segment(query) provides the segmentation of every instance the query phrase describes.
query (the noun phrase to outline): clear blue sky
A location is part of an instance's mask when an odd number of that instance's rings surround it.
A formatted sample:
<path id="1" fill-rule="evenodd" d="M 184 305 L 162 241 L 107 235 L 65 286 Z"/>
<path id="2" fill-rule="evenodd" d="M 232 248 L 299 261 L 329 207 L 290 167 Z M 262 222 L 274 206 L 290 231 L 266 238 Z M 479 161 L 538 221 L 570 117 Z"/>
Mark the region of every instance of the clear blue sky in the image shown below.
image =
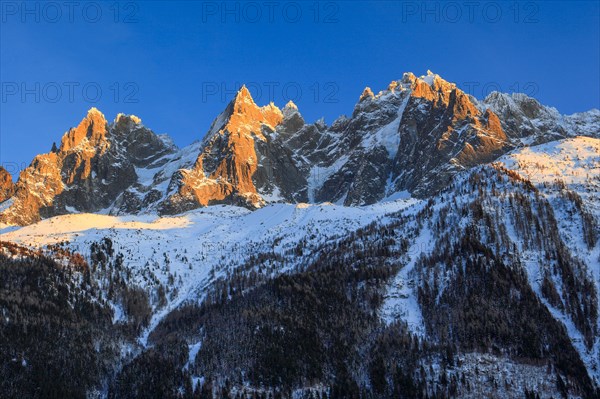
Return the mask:
<path id="1" fill-rule="evenodd" d="M 118 112 L 137 114 L 155 133 L 169 133 L 180 147 L 202 138 L 215 116 L 224 108 L 235 87 L 246 82 L 260 105 L 272 100 L 281 107 L 291 97 L 309 122 L 324 116 L 328 124 L 341 114 L 349 114 L 365 85 L 378 92 L 407 71 L 422 75 L 429 69 L 454 82 L 481 99 L 489 90 L 523 91 L 566 114 L 600 107 L 600 10 L 598 1 L 479 2 L 476 7 L 460 2 L 428 2 L 425 10 L 421 1 L 349 2 L 290 2 L 286 1 L 228 2 L 223 10 L 223 2 L 169 1 L 105 2 L 52 3 L 0 1 L 0 78 L 2 85 L 0 120 L 0 162 L 12 170 L 29 163 L 35 154 L 48 151 L 69 127 L 76 125 L 92 105 L 100 109 L 111 121 Z"/>

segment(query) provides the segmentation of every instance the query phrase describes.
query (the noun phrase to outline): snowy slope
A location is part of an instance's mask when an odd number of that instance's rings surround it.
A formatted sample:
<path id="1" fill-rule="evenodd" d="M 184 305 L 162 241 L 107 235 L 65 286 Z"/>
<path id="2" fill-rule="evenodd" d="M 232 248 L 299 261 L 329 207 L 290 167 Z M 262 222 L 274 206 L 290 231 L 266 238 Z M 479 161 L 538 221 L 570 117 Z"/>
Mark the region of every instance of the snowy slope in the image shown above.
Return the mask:
<path id="1" fill-rule="evenodd" d="M 147 331 L 141 338 L 142 345 L 146 343 L 147 336 L 160 320 L 174 308 L 186 300 L 198 301 L 202 299 L 204 290 L 214 279 L 225 276 L 227 271 L 244 263 L 251 255 L 271 251 L 282 254 L 294 248 L 303 238 L 318 245 L 331 241 L 381 218 L 386 214 L 414 204 L 415 200 L 410 199 L 378 204 L 362 208 L 343 207 L 329 204 L 317 205 L 300 204 L 296 205 L 284 204 L 271 205 L 253 212 L 244 208 L 229 206 L 214 206 L 173 217 L 159 217 L 155 215 L 117 216 L 82 214 L 59 216 L 17 229 L 0 230 L 0 239 L 35 248 L 66 242 L 69 249 L 89 256 L 91 244 L 108 237 L 113 241 L 116 252 L 124 254 L 126 267 L 133 273 L 129 284 L 141 286 L 151 292 L 159 283 L 168 289 L 169 305 L 157 311 Z"/>
<path id="2" fill-rule="evenodd" d="M 499 159 L 507 168 L 517 171 L 535 184 L 552 183 L 558 180 L 564 181 L 567 185 L 587 191 L 588 188 L 600 186 L 599 178 L 600 172 L 600 139 L 584 136 L 551 142 L 537 146 L 520 149 Z"/>
<path id="3" fill-rule="evenodd" d="M 574 192 L 581 198 L 585 212 L 595 221 L 594 228 L 598 233 L 600 224 L 600 139 L 585 137 L 577 137 L 521 149 L 499 159 L 499 163 L 525 177 L 541 190 L 554 209 L 560 234 L 570 251 L 588 267 L 586 271 L 594 281 L 597 291 L 600 287 L 600 239 L 591 248 L 583 238 L 584 233 L 582 223 L 575 209 L 565 198 L 565 193 Z M 585 347 L 582 336 L 568 316 L 562 311 L 553 307 L 542 297 L 540 283 L 542 279 L 543 270 L 539 267 L 539 254 L 524 251 L 524 256 L 528 259 L 527 268 L 532 288 L 546 304 L 556 318 L 564 323 L 575 346 L 590 369 L 595 370 L 594 375 L 600 382 L 600 336 L 596 337 L 595 343 L 591 349 Z M 600 332 L 600 319 L 597 324 Z"/>

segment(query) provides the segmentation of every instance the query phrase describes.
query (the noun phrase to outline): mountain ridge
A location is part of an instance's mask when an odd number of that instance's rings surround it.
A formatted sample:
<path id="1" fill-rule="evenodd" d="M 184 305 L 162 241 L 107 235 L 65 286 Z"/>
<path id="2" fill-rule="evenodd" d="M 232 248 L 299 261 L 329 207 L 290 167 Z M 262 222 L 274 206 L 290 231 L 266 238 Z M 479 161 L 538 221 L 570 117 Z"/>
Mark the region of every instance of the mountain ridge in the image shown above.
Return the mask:
<path id="1" fill-rule="evenodd" d="M 224 110 L 213 122 L 202 140 L 180 150 L 166 137 L 157 135 L 142 125 L 139 117 L 120 114 L 110 124 L 99 110 L 92 108 L 76 128 L 72 128 L 63 135 L 58 149 L 37 156 L 29 167 L 22 171 L 16 184 L 4 190 L 0 223 L 23 225 L 51 216 L 82 211 L 121 214 L 153 213 L 176 214 L 192 209 L 219 203 L 233 204 L 255 209 L 273 202 L 332 202 L 350 206 L 372 204 L 398 192 L 408 192 L 419 198 L 432 195 L 448 184 L 456 173 L 480 164 L 490 162 L 513 149 L 577 135 L 596 137 L 600 134 L 600 111 L 593 110 L 567 117 L 523 94 L 492 93 L 480 101 L 465 93 L 455 85 L 428 71 L 427 75 L 418 77 L 409 72 L 375 95 L 368 86 L 360 96 L 350 117 L 342 116 L 328 126 L 321 121 L 306 123 L 296 105 L 290 102 L 282 110 L 271 103 L 260 108 L 244 85 Z"/>

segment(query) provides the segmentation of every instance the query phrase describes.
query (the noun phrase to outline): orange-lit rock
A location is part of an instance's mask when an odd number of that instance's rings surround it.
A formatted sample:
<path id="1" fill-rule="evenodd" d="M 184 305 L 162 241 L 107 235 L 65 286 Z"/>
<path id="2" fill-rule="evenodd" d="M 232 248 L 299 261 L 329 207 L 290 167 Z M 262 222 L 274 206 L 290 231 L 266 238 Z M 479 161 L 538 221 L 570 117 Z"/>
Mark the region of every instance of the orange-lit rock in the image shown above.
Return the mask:
<path id="1" fill-rule="evenodd" d="M 148 150 L 155 157 L 159 157 L 167 151 L 166 144 L 155 138 L 153 133 L 139 126 L 139 118 L 131 116 L 119 115 L 113 124 L 109 125 L 105 117 L 99 110 L 92 108 L 77 126 L 68 130 L 62 138 L 60 147 L 48 153 L 36 156 L 29 166 L 21 172 L 15 187 L 12 204 L 0 214 L 0 223 L 24 225 L 32 223 L 46 217 L 68 213 L 72 211 L 93 212 L 103 209 L 111 205 L 120 194 L 137 180 L 134 164 L 144 164 L 137 157 L 148 158 Z"/>
<path id="2" fill-rule="evenodd" d="M 244 85 L 223 113 L 215 121 L 204 141 L 204 149 L 197 159 L 193 169 L 181 171 L 177 179 L 177 192 L 164 203 L 163 211 L 169 213 L 178 212 L 196 207 L 227 201 L 254 208 L 262 206 L 263 202 L 253 182 L 253 178 L 257 170 L 259 158 L 256 152 L 257 141 L 267 141 L 266 132 L 272 132 L 283 121 L 283 113 L 272 103 L 262 107 L 256 105 L 247 89 Z M 220 126 L 214 124 L 221 122 Z"/>
<path id="3" fill-rule="evenodd" d="M 366 99 L 372 99 L 375 97 L 370 87 L 366 87 L 361 95 L 359 99 L 359 101 L 362 101 Z"/>
<path id="4" fill-rule="evenodd" d="M 86 116 L 77 127 L 69 130 L 63 137 L 61 141 L 60 151 L 64 153 L 81 145 L 86 145 L 91 148 L 94 148 L 106 140 L 107 126 L 107 122 L 103 114 L 95 108 L 91 108 Z"/>
<path id="5" fill-rule="evenodd" d="M 0 166 L 0 203 L 12 197 L 15 188 L 12 180 L 12 176 L 4 168 Z"/>

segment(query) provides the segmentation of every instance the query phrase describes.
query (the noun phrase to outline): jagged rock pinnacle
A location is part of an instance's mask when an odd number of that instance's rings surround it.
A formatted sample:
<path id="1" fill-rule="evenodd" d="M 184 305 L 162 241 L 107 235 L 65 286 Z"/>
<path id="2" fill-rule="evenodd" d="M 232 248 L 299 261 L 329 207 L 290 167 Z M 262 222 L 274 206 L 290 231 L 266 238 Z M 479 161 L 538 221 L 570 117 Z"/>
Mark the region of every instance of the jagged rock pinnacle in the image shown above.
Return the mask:
<path id="1" fill-rule="evenodd" d="M 242 84 L 242 86 L 238 91 L 234 99 L 234 102 L 244 101 L 248 101 L 252 103 L 254 103 L 254 101 L 250 92 L 246 86 Z"/>
<path id="2" fill-rule="evenodd" d="M 299 114 L 298 108 L 294 102 L 290 100 L 285 106 L 282 110 L 283 115 L 285 119 L 289 119 L 293 117 L 301 117 Z M 302 119 L 302 124 L 304 123 Z"/>
<path id="3" fill-rule="evenodd" d="M 374 95 L 370 87 L 366 87 L 361 95 L 359 99 L 359 102 L 361 102 L 366 99 L 368 98 L 370 99 L 374 98 Z"/>
<path id="4" fill-rule="evenodd" d="M 87 112 L 87 114 L 88 116 L 93 115 L 98 115 L 104 118 L 104 115 L 99 109 L 95 107 L 91 107 Z"/>
<path id="5" fill-rule="evenodd" d="M 61 142 L 60 151 L 67 151 L 76 147 L 82 143 L 87 138 L 91 145 L 94 146 L 99 142 L 104 140 L 107 130 L 107 121 L 104 115 L 97 108 L 93 107 L 88 110 L 86 117 L 82 119 L 79 125 L 75 128 L 70 129 L 62 138 Z"/>
<path id="6" fill-rule="evenodd" d="M 298 110 L 298 108 L 294 102 L 290 100 L 285 106 L 284 109 L 291 109 Z"/>
<path id="7" fill-rule="evenodd" d="M 127 124 L 131 122 L 136 125 L 138 125 L 142 123 L 142 122 L 141 118 L 140 118 L 135 115 L 129 115 L 121 113 L 119 113 L 115 119 L 114 122 L 116 124 L 123 124 L 123 123 Z"/>

